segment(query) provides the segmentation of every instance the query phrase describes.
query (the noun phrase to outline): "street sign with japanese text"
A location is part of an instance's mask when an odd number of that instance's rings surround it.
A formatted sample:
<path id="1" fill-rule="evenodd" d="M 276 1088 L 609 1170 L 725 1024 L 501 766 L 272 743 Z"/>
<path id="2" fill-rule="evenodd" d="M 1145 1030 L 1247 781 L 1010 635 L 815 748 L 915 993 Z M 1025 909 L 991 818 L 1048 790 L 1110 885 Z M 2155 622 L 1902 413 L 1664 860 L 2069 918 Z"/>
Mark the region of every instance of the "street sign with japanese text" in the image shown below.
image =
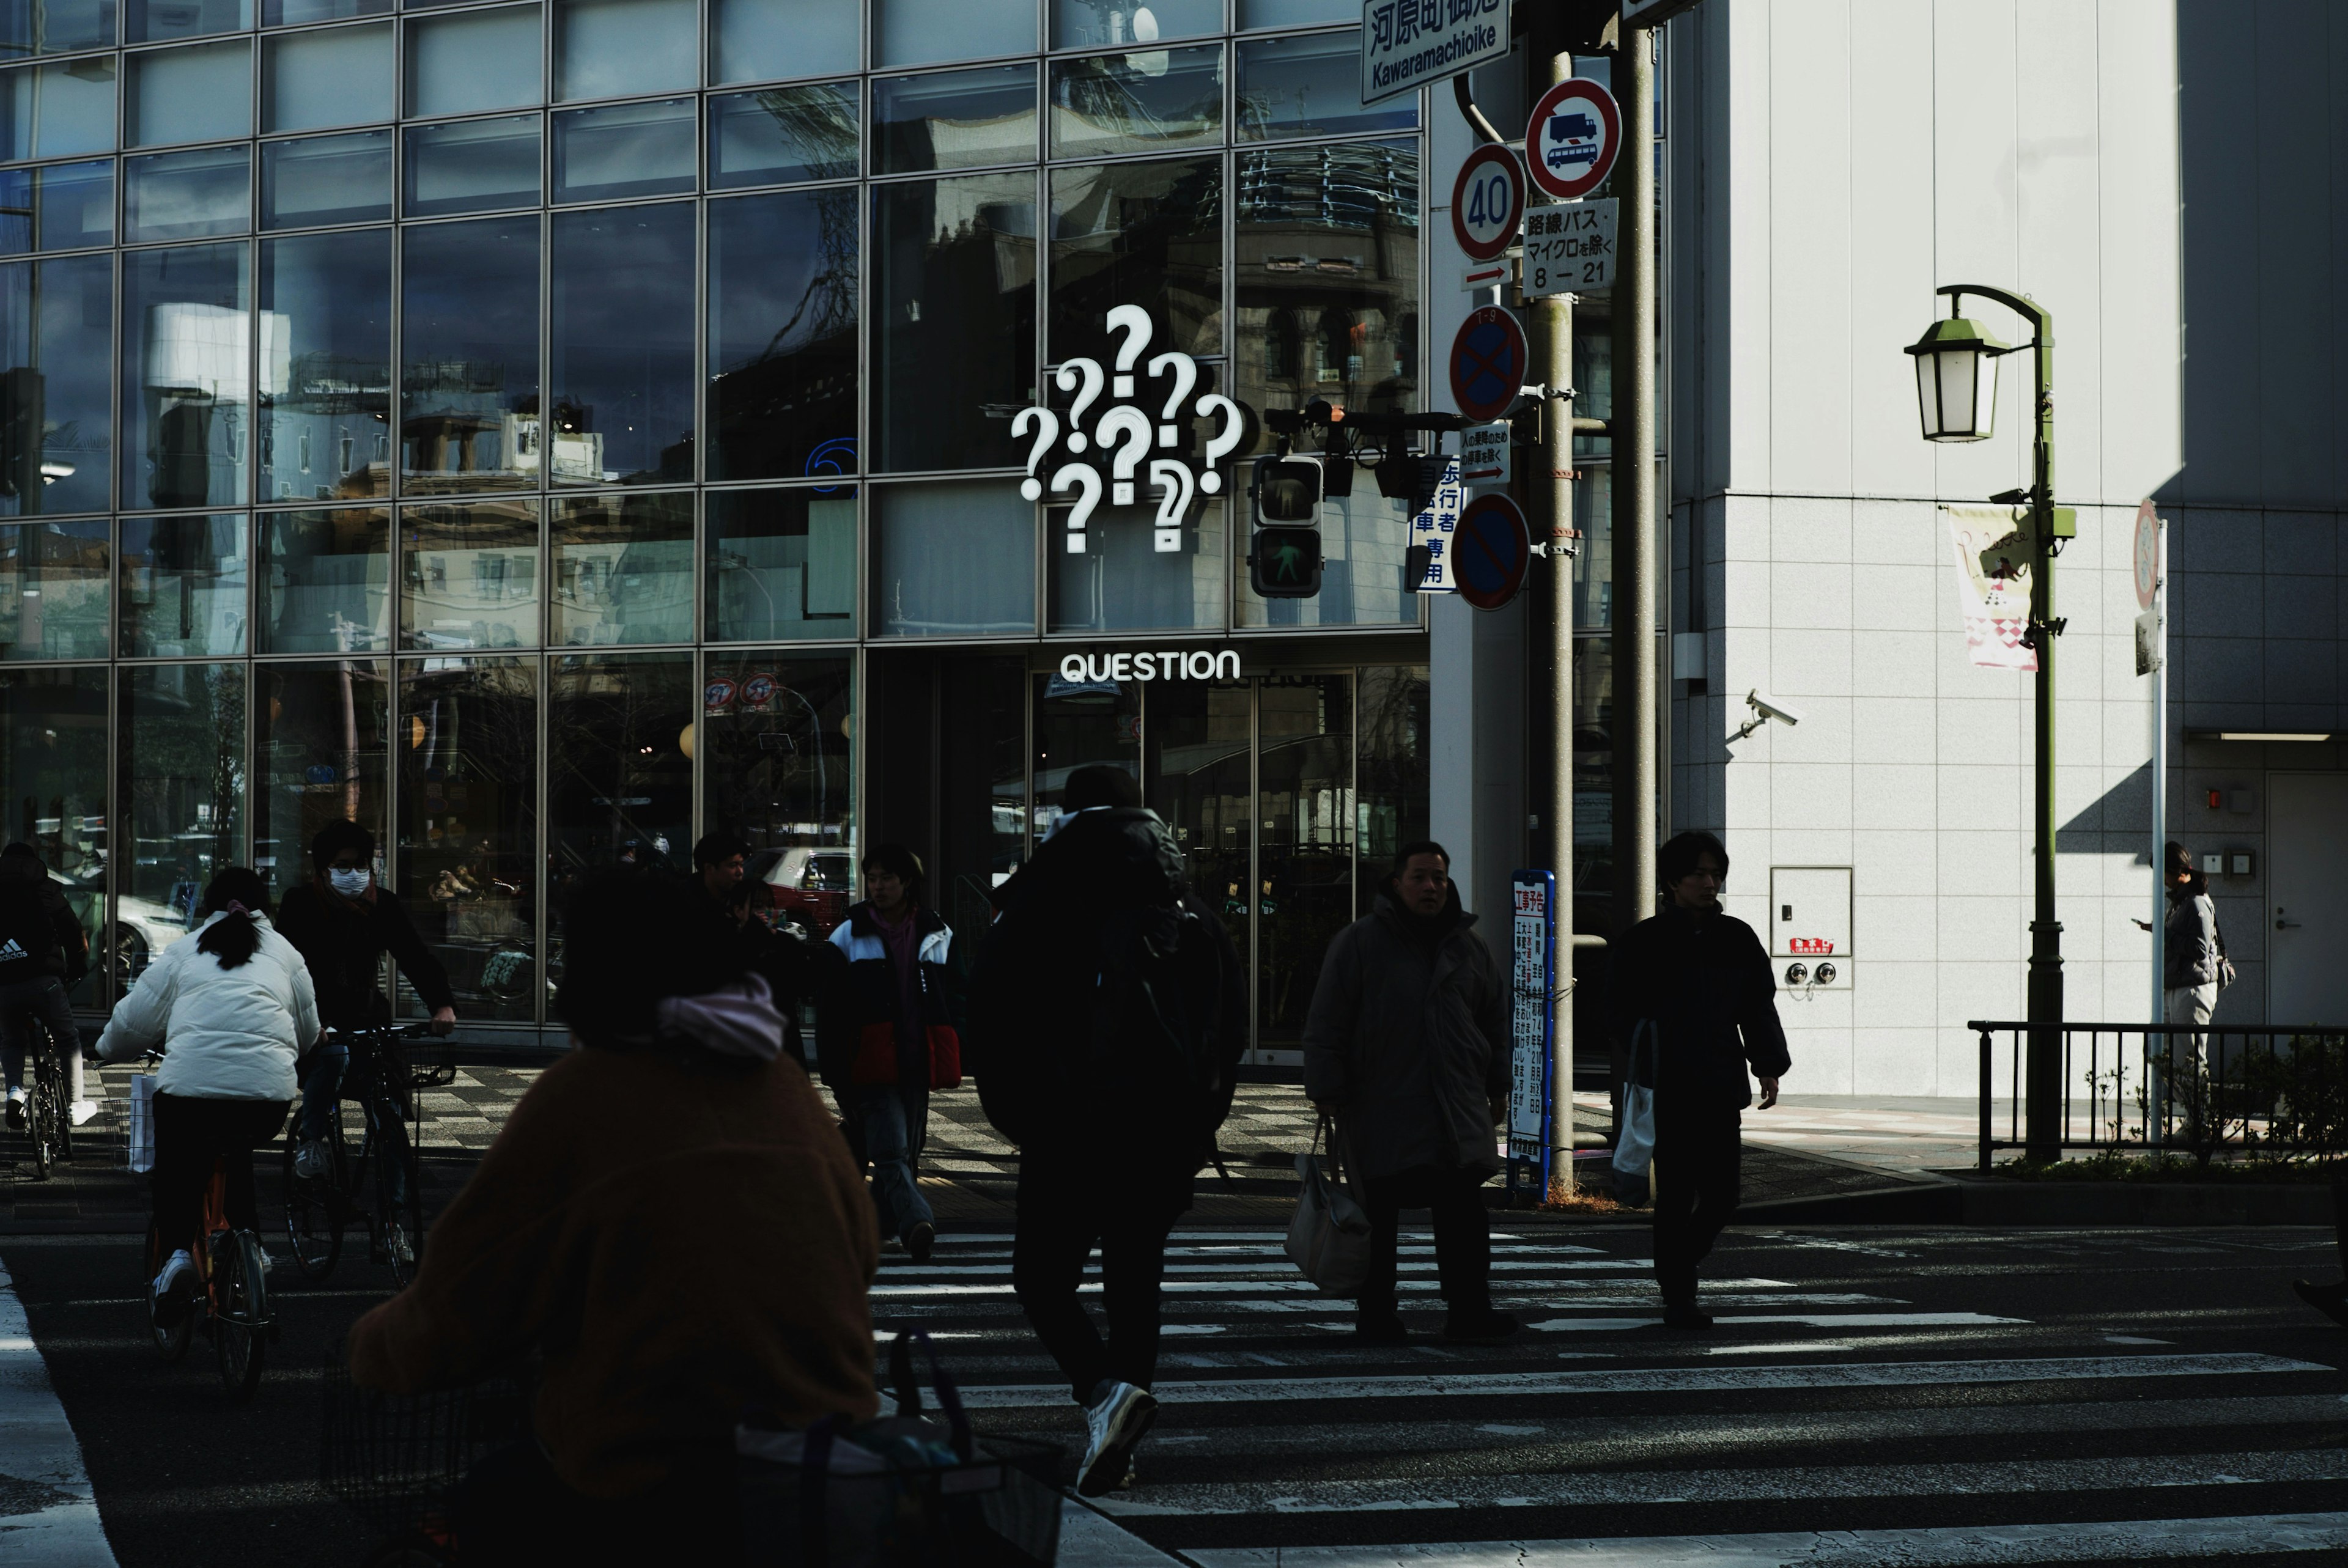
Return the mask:
<path id="1" fill-rule="evenodd" d="M 1529 209 L 1524 215 L 1523 292 L 1529 298 L 1610 290 L 1614 282 L 1618 200 L 1610 198 L 1560 203 Z"/>
<path id="2" fill-rule="evenodd" d="M 1505 421 L 1468 426 L 1461 431 L 1461 478 L 1467 486 L 1506 486 L 1510 480 L 1511 428 Z"/>
<path id="3" fill-rule="evenodd" d="M 1426 550 L 1427 568 L 1425 577 L 1414 586 L 1416 592 L 1427 593 L 1457 591 L 1451 563 L 1453 539 L 1468 497 L 1461 480 L 1459 458 L 1448 456 L 1428 506 L 1413 517 L 1408 545 Z"/>
<path id="4" fill-rule="evenodd" d="M 1525 193 L 1522 169 L 1514 152 L 1507 147 L 1488 144 L 1475 149 L 1464 160 L 1454 184 L 1450 216 L 1454 236 L 1462 251 L 1473 261 L 1496 261 L 1516 241 L 1524 209 Z"/>
<path id="5" fill-rule="evenodd" d="M 1520 869 L 1512 874 L 1511 971 L 1512 1017 L 1508 1152 L 1511 1166 L 1509 1186 L 1518 1187 L 1518 1163 L 1534 1167 L 1536 1193 L 1545 1199 L 1551 1178 L 1550 1071 L 1556 1015 L 1555 976 L 1557 956 L 1556 875 L 1547 870 Z"/>
<path id="6" fill-rule="evenodd" d="M 1475 67 L 1507 56 L 1510 51 L 1510 19 L 1507 0 L 1365 0 L 1362 12 L 1360 103 L 1373 104 L 1464 73 Z"/>
<path id="7" fill-rule="evenodd" d="M 1529 119 L 1525 141 L 1527 171 L 1536 187 L 1560 200 L 1572 200 L 1587 195 L 1606 179 L 1621 149 L 1621 118 L 1618 107 L 1605 85 L 1585 78 L 1574 78 L 1552 87 L 1539 99 Z"/>
<path id="8" fill-rule="evenodd" d="M 1469 313 L 1456 333 L 1449 359 L 1449 379 L 1457 412 L 1480 424 L 1499 418 L 1519 396 L 1529 364 L 1529 352 L 1524 333 L 1513 314 L 1501 307 L 1485 306 Z"/>

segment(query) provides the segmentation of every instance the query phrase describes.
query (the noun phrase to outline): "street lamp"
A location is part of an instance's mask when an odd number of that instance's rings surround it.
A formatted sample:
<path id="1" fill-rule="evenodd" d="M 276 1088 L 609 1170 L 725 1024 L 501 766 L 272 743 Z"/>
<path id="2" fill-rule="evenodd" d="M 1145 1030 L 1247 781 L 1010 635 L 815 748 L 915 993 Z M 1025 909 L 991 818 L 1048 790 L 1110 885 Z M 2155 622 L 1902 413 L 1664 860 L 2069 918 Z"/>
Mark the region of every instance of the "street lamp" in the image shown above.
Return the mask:
<path id="1" fill-rule="evenodd" d="M 1957 442 L 1986 439 L 1993 432 L 1997 358 L 2018 350 L 1990 336 L 1962 315 L 1962 297 L 1970 293 L 2006 306 L 2031 325 L 2034 373 L 2033 484 L 1990 498 L 2003 505 L 2027 505 L 2032 572 L 2030 617 L 2024 641 L 2036 655 L 2034 906 L 2027 991 L 2028 1040 L 2025 1076 L 2026 1151 L 2032 1159 L 2053 1161 L 2061 1152 L 2064 995 L 2059 923 L 2055 918 L 2054 644 L 2065 623 L 2053 615 L 2052 560 L 2075 531 L 2072 509 L 2055 507 L 2053 498 L 2052 313 L 2024 296 L 1982 285 L 1945 285 L 1936 292 L 1950 298 L 1951 317 L 1935 323 L 1906 352 L 1915 358 L 1922 434 L 1927 441 Z"/>

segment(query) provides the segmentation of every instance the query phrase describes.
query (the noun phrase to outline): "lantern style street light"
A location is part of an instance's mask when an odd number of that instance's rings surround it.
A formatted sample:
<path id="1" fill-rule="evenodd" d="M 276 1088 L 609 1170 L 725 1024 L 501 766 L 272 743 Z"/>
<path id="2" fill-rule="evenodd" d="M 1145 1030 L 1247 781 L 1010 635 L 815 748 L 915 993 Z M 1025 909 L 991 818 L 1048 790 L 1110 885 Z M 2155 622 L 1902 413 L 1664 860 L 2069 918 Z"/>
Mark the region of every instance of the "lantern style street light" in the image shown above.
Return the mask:
<path id="1" fill-rule="evenodd" d="M 2065 623 L 2053 615 L 2052 560 L 2075 531 L 2074 510 L 2055 507 L 2053 497 L 2052 313 L 2024 296 L 1982 285 L 1946 285 L 1936 292 L 1950 298 L 1951 315 L 1933 323 L 1906 352 L 1915 359 L 1922 436 L 1931 442 L 1964 442 L 1986 439 L 1993 434 L 1997 359 L 2018 350 L 1992 337 L 1962 314 L 1962 298 L 1969 293 L 2004 305 L 2031 325 L 2034 375 L 2032 486 L 1990 497 L 1994 503 L 2029 507 L 2026 546 L 2032 563 L 2030 615 L 2023 642 L 2036 654 L 2034 904 L 2027 989 L 2028 1045 L 2024 1084 L 2027 1154 L 2035 1161 L 2059 1159 L 2062 1128 L 2064 982 L 2060 947 L 2061 927 L 2055 917 L 2054 643 Z"/>

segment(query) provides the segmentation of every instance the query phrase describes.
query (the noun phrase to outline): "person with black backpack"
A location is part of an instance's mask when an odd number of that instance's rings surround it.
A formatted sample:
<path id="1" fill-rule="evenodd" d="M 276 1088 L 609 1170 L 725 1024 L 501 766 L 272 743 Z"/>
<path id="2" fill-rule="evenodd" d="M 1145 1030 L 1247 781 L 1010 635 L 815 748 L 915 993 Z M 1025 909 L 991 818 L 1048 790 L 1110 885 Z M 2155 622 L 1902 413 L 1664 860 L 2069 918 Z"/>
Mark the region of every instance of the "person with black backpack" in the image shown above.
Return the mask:
<path id="1" fill-rule="evenodd" d="M 27 1094 L 24 1078 L 28 1045 L 24 1020 L 36 1018 L 56 1040 L 72 1080 L 67 1090 L 77 1125 L 95 1112 L 96 1106 L 83 1097 L 81 1044 L 67 999 L 67 989 L 88 973 L 87 940 L 79 924 L 31 845 L 16 841 L 0 850 L 0 1069 L 5 1071 L 7 1122 L 13 1129 L 24 1126 Z"/>
<path id="2" fill-rule="evenodd" d="M 1165 1245 L 1230 1107 L 1247 1028 L 1242 971 L 1231 942 L 1209 907 L 1184 885 L 1181 851 L 1123 770 L 1094 764 L 1067 776 L 1061 816 L 1028 864 L 996 892 L 997 913 L 971 979 L 964 1048 L 988 1121 L 1020 1151 L 1012 1275 L 1017 1298 L 1086 1413 L 1090 1440 L 1076 1480 L 1080 1494 L 1096 1497 L 1131 1481 L 1131 1455 L 1155 1419 L 1154 1381 Z M 1105 1343 L 1078 1296 L 1086 1260 L 1098 1245 L 1109 1337 Z"/>

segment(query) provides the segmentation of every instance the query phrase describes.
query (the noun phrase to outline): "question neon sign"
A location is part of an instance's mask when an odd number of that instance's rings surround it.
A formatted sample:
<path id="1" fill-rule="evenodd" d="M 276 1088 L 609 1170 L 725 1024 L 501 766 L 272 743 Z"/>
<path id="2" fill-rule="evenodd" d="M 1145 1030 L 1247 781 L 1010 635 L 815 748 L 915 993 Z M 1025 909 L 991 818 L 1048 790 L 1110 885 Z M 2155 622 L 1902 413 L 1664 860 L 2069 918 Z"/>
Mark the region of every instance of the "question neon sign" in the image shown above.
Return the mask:
<path id="1" fill-rule="evenodd" d="M 1108 459 L 1106 481 L 1098 461 L 1063 462 L 1049 473 L 1048 492 L 1071 498 L 1066 547 L 1068 553 L 1085 553 L 1087 524 L 1105 496 L 1111 506 L 1134 506 L 1144 480 L 1158 496 L 1155 548 L 1163 554 L 1179 550 L 1182 521 L 1198 494 L 1217 495 L 1224 485 L 1220 464 L 1241 444 L 1245 418 L 1237 403 L 1216 392 L 1190 398 L 1201 376 L 1196 359 L 1170 350 L 1142 360 L 1154 334 L 1154 324 L 1144 308 L 1128 304 L 1112 308 L 1104 318 L 1108 333 L 1121 336 L 1111 368 L 1092 358 L 1072 358 L 1053 373 L 1054 384 L 1073 396 L 1066 415 L 1042 404 L 1019 410 L 1012 424 L 1014 439 L 1032 439 L 1021 494 L 1031 502 L 1043 498 L 1047 487 L 1043 470 L 1057 447 L 1078 458 L 1090 450 Z M 1178 447 L 1185 406 L 1193 415 L 1218 420 L 1197 474 L 1183 456 L 1153 455 Z M 1140 402 L 1138 364 L 1150 381 L 1167 384 L 1154 417 Z M 1107 389 L 1110 399 L 1088 430 L 1086 423 Z"/>
<path id="2" fill-rule="evenodd" d="M 1241 679 L 1241 673 L 1240 656 L 1236 651 L 1127 651 L 1089 655 L 1073 653 L 1063 657 L 1058 669 L 1063 681 L 1072 685 L 1097 685 L 1131 681 Z"/>

